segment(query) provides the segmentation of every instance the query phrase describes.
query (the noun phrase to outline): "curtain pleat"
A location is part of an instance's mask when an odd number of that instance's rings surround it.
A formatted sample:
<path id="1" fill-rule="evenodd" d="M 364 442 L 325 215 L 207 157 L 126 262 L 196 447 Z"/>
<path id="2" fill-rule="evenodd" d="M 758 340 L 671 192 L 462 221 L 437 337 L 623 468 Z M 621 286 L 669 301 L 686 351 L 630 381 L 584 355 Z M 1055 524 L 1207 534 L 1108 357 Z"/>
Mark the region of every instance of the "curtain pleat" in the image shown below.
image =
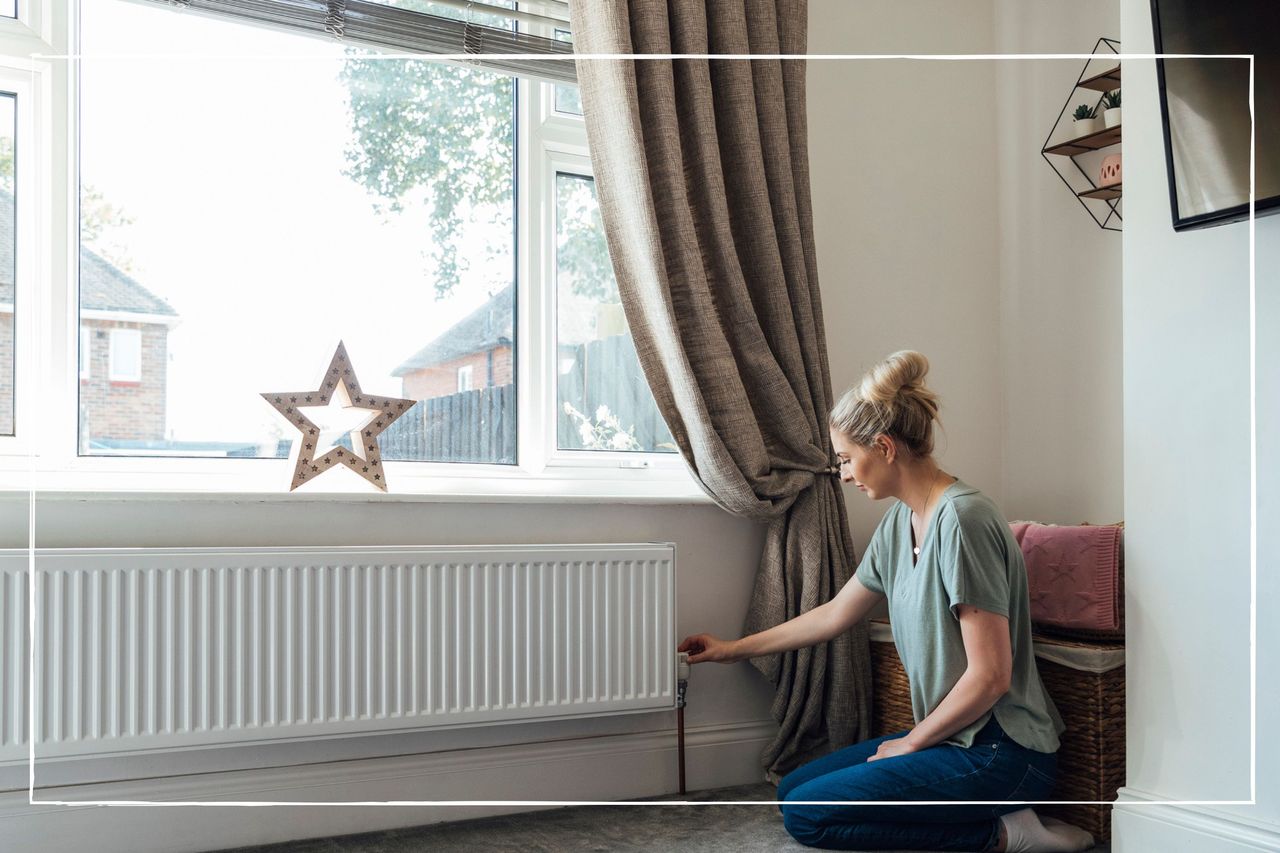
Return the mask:
<path id="1" fill-rule="evenodd" d="M 606 238 L 639 362 L 676 443 L 703 489 L 728 511 L 768 526 L 743 633 L 765 630 L 826 602 L 851 578 L 855 557 L 827 430 L 831 391 L 814 249 L 806 130 L 804 61 L 775 59 L 579 59 L 577 69 Z M 718 0 L 616 0 L 606 3 L 570 0 L 578 54 L 804 54 L 808 11 L 804 0 Z M 772 781 L 805 761 L 869 736 L 870 668 L 866 628 L 861 625 L 826 644 L 751 660 L 775 688 L 772 712 L 780 731 L 760 759 Z"/>

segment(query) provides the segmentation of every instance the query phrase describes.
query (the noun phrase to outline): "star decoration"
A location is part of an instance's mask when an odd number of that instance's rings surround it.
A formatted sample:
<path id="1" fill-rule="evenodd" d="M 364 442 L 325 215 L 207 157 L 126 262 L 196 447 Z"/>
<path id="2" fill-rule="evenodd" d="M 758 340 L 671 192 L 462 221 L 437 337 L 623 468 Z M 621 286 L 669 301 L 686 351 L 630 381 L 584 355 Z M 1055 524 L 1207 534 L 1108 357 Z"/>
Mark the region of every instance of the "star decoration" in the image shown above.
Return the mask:
<path id="1" fill-rule="evenodd" d="M 313 390 L 261 393 L 262 397 L 300 433 L 300 439 L 293 441 L 290 460 L 293 464 L 293 475 L 290 492 L 334 466 L 343 465 L 382 491 L 388 490 L 377 437 L 415 404 L 416 400 L 363 394 L 343 344 L 340 340 L 318 389 Z M 303 413 L 303 409 L 329 406 L 331 400 L 339 401 L 344 409 L 366 410 L 368 414 L 361 425 L 350 430 L 352 451 L 340 446 L 324 446 L 321 428 Z"/>

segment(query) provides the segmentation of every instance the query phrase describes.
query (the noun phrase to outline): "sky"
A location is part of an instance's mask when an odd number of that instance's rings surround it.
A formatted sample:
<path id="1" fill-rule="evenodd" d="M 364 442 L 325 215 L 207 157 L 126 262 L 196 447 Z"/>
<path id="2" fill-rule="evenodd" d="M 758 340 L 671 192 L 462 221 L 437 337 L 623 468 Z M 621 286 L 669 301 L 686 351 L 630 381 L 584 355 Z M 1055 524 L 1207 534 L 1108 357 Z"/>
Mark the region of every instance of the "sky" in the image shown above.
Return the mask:
<path id="1" fill-rule="evenodd" d="M 170 335 L 168 436 L 180 440 L 261 440 L 283 422 L 257 394 L 314 387 L 340 339 L 344 342 L 364 391 L 398 396 L 402 388 L 392 369 L 512 280 L 510 257 L 474 266 L 450 300 L 436 302 L 423 211 L 384 220 L 374 213 L 372 195 L 341 173 L 350 127 L 344 87 L 337 80 L 343 49 L 338 45 L 115 0 L 85 3 L 83 24 L 81 178 L 135 222 L 106 236 L 106 241 L 127 247 L 135 279 L 178 311 L 182 321 Z M 482 258 L 481 245 L 474 239 L 462 247 L 464 256 Z"/>

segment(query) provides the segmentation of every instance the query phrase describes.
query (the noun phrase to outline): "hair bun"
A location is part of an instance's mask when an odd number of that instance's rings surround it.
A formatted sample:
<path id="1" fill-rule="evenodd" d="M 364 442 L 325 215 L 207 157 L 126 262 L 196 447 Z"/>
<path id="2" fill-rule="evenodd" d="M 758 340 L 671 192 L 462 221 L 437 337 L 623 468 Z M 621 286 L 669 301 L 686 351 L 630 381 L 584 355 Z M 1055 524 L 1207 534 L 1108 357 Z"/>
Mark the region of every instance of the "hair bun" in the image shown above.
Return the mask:
<path id="1" fill-rule="evenodd" d="M 902 391 L 912 392 L 923 389 L 925 377 L 929 369 L 929 362 L 922 353 L 912 350 L 901 350 L 891 354 L 869 371 L 863 379 L 860 396 L 865 400 L 886 405 L 891 404 Z"/>
<path id="2" fill-rule="evenodd" d="M 938 419 L 939 397 L 923 383 L 929 371 L 929 361 L 922 353 L 912 350 L 901 350 L 891 354 L 868 371 L 837 403 L 830 416 L 831 425 L 860 445 L 868 446 L 880 432 L 887 433 L 902 441 L 914 454 L 927 455 L 933 451 L 932 422 Z"/>

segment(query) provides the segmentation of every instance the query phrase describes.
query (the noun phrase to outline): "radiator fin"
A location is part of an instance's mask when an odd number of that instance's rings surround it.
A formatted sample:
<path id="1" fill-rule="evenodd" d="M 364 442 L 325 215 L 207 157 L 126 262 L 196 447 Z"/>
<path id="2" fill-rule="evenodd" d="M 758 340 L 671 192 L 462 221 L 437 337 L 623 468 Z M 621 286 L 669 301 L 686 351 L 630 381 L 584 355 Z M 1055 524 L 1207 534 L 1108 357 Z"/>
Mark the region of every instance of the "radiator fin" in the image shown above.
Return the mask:
<path id="1" fill-rule="evenodd" d="M 36 550 L 36 758 L 172 747 L 672 709 L 674 702 L 674 550 L 669 544 L 398 549 L 158 549 Z M 0 761 L 24 758 L 27 750 L 28 551 L 0 553 Z"/>

